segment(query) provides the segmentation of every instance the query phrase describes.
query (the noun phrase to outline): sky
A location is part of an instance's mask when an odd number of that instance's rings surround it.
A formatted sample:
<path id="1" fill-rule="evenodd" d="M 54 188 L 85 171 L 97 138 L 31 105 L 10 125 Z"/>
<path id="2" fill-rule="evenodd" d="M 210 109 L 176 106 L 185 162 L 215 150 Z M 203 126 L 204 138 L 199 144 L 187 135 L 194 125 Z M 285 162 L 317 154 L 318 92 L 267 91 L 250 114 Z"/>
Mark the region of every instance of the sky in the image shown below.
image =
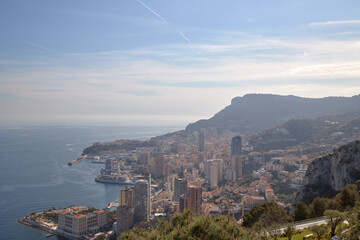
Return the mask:
<path id="1" fill-rule="evenodd" d="M 350 96 L 360 94 L 360 1 L 336 0 L 272 0 L 227 0 L 223 1 L 205 0 L 105 0 L 65 0 L 59 1 L 37 0 L 1 0 L 0 8 L 0 125 L 13 124 L 59 124 L 63 123 L 92 124 L 184 124 L 212 116 L 230 103 L 232 98 L 250 93 L 267 93 L 307 97 Z"/>

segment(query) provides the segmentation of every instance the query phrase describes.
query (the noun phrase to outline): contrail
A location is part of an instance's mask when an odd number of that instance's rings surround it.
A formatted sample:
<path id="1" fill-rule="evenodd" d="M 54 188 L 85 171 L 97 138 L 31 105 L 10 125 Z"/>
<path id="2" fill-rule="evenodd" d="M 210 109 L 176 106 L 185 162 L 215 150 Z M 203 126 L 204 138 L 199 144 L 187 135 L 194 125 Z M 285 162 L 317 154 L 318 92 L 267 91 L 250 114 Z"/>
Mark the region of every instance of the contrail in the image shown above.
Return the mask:
<path id="1" fill-rule="evenodd" d="M 30 41 L 24 41 L 24 42 L 37 47 L 42 49 L 45 50 L 52 52 L 54 52 L 54 50 L 48 48 L 43 46 Z"/>
<path id="2" fill-rule="evenodd" d="M 138 2 L 144 7 L 150 11 L 162 21 L 167 24 L 168 24 L 168 21 L 158 14 L 158 13 L 148 6 L 143 2 L 141 0 L 137 0 L 137 2 Z M 178 32 L 182 38 L 186 40 L 187 42 L 192 43 L 192 41 L 187 37 L 179 30 L 178 31 Z"/>
<path id="3" fill-rule="evenodd" d="M 188 38 L 180 31 L 177 32 L 188 42 L 191 43 L 193 42 Z"/>
<path id="4" fill-rule="evenodd" d="M 136 0 L 155 15 L 161 20 L 166 23 L 168 22 L 156 12 L 148 6 L 143 2 L 140 0 Z"/>

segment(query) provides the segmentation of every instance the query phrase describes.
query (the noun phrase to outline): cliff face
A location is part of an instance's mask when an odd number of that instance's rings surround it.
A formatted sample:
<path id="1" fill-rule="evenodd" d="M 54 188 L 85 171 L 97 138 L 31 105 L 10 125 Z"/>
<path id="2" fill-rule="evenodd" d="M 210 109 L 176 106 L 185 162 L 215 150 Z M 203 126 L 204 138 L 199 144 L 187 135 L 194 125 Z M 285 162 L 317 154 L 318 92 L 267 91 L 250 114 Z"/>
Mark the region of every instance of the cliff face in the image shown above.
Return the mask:
<path id="1" fill-rule="evenodd" d="M 329 155 L 314 160 L 308 167 L 305 177 L 304 185 L 296 195 L 293 201 L 293 206 L 296 206 L 297 203 L 301 201 L 310 204 L 314 198 L 318 196 L 325 197 L 332 197 L 341 190 L 342 187 L 349 184 L 353 184 L 360 179 L 360 141 L 357 140 L 346 145 L 342 146 Z"/>
<path id="2" fill-rule="evenodd" d="M 216 128 L 238 132 L 252 132 L 267 129 L 283 123 L 291 119 L 312 118 L 328 115 L 337 114 L 341 114 L 352 111 L 359 108 L 360 102 L 360 95 L 349 97 L 329 97 L 316 99 L 314 98 L 305 98 L 293 96 L 284 96 L 268 94 L 248 94 L 242 97 L 235 97 L 229 106 L 217 113 L 211 118 L 207 120 L 200 120 L 187 126 L 185 130 L 190 132 L 204 128 Z"/>

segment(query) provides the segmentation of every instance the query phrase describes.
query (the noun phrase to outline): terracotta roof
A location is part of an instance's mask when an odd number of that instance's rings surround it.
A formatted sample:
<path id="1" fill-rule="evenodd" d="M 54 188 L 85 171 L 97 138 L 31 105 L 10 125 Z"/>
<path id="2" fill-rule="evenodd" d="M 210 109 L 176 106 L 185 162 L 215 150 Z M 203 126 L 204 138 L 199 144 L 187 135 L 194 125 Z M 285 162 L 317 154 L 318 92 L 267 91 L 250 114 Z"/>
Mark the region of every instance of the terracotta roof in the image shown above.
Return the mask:
<path id="1" fill-rule="evenodd" d="M 67 214 L 71 212 L 67 210 L 60 210 L 62 211 L 58 211 L 58 213 L 63 214 Z"/>
<path id="2" fill-rule="evenodd" d="M 103 210 L 95 210 L 94 213 L 102 213 L 106 211 Z"/>

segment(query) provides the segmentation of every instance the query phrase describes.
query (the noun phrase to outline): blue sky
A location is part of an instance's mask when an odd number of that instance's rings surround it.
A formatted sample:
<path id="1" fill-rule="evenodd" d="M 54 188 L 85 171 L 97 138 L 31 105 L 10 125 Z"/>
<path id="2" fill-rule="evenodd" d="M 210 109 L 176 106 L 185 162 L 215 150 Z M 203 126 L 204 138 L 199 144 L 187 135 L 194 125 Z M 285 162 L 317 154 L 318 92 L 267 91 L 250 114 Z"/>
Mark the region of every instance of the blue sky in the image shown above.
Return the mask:
<path id="1" fill-rule="evenodd" d="M 342 96 L 352 96 L 360 93 L 360 1 L 266 1 L 157 1 L 133 0 L 111 1 L 64 1 L 34 1 L 2 0 L 0 7 L 0 124 L 16 121 L 41 122 L 48 124 L 65 122 L 90 123 L 140 123 L 183 124 L 202 118 L 208 118 L 228 104 L 233 97 L 251 93 L 270 93 L 286 95 L 292 94 L 307 97 Z"/>

